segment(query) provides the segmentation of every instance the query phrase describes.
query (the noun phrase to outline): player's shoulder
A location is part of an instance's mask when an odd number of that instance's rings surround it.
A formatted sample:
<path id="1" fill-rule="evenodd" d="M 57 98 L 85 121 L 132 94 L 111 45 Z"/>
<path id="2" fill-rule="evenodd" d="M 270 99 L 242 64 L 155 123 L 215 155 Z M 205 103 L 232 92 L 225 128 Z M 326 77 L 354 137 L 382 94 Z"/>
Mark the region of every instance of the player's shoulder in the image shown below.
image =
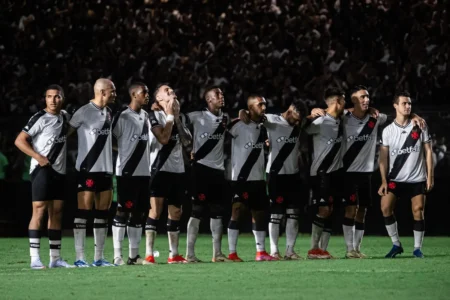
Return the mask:
<path id="1" fill-rule="evenodd" d="M 231 120 L 231 122 L 227 125 L 227 129 L 230 130 L 234 129 L 234 130 L 240 126 L 240 124 L 244 124 L 244 122 L 243 122 L 238 118 Z"/>
<path id="2" fill-rule="evenodd" d="M 60 113 L 63 117 L 65 120 L 70 120 L 71 116 L 66 110 L 61 110 Z"/>
<path id="3" fill-rule="evenodd" d="M 199 118 L 203 116 L 203 111 L 191 111 L 193 112 L 186 113 L 186 116 L 191 120 L 196 120 L 194 119 Z"/>
<path id="4" fill-rule="evenodd" d="M 319 116 L 315 117 L 311 120 L 311 124 L 316 125 L 320 125 L 330 120 L 331 118 L 327 115 L 323 116 Z"/>
<path id="5" fill-rule="evenodd" d="M 38 122 L 42 121 L 43 118 L 41 117 L 45 116 L 46 112 L 46 111 L 42 109 L 43 110 L 41 110 L 37 112 L 30 118 L 28 124 L 26 125 L 30 128 L 35 124 Z"/>

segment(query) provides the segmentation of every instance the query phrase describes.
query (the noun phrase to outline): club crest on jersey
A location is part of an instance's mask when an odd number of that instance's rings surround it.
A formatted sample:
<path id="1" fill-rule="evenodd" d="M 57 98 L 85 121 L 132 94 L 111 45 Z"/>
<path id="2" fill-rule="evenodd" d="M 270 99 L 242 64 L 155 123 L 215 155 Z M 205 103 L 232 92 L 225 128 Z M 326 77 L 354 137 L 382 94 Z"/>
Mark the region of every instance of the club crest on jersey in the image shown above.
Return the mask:
<path id="1" fill-rule="evenodd" d="M 100 129 L 95 128 L 91 130 L 89 134 L 92 135 L 109 135 L 110 133 L 110 128 L 101 130 L 102 129 Z"/>
<path id="2" fill-rule="evenodd" d="M 206 139 L 216 140 L 220 140 L 222 138 L 223 134 L 220 133 L 216 134 L 211 134 L 204 132 L 206 133 L 203 133 L 199 136 L 203 139 L 208 138 Z"/>
<path id="3" fill-rule="evenodd" d="M 148 134 L 144 134 L 140 136 L 138 134 L 134 134 L 130 140 L 132 142 L 137 141 L 135 140 L 140 140 L 147 141 L 148 139 Z"/>
<path id="4" fill-rule="evenodd" d="M 402 149 L 393 149 L 391 152 L 391 156 L 398 155 L 409 154 L 415 152 L 419 152 L 420 150 L 420 149 L 419 145 L 417 145 L 413 147 L 412 146 Z"/>
<path id="5" fill-rule="evenodd" d="M 367 141 L 372 140 L 372 136 L 368 134 L 364 134 L 366 135 L 359 136 L 357 135 L 349 136 L 347 139 L 348 142 L 352 141 L 352 140 L 356 142 L 360 141 L 364 142 Z"/>
<path id="6" fill-rule="evenodd" d="M 61 136 L 63 137 L 52 137 L 52 138 L 48 140 L 46 144 L 49 145 L 60 143 L 65 143 L 66 141 L 66 136 Z"/>
<path id="7" fill-rule="evenodd" d="M 327 143 L 328 145 L 337 143 L 341 143 L 342 141 L 342 137 L 342 136 L 335 139 L 332 138 L 327 141 Z"/>
<path id="8" fill-rule="evenodd" d="M 276 141 L 279 143 L 283 143 L 282 142 L 290 144 L 293 143 L 291 144 L 297 143 L 298 139 L 298 137 L 294 137 L 290 138 L 288 137 L 283 136 L 279 137 Z"/>
<path id="9" fill-rule="evenodd" d="M 252 149 L 262 149 L 264 144 L 263 142 L 257 143 L 256 144 L 251 142 L 249 142 L 245 144 L 244 148 L 247 149 L 251 148 Z"/>

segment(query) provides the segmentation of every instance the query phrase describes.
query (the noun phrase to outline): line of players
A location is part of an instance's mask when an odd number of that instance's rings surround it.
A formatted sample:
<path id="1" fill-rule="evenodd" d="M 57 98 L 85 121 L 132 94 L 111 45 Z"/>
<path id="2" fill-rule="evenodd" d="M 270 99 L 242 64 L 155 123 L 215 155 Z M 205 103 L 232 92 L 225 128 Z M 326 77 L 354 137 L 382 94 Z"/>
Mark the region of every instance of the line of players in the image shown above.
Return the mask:
<path id="1" fill-rule="evenodd" d="M 205 93 L 206 109 L 182 115 L 174 91 L 167 85 L 159 85 L 153 94 L 154 102 L 148 114 L 143 108 L 150 100 L 149 90 L 144 83 L 134 83 L 129 87 L 130 104 L 113 117 L 107 105 L 115 99 L 115 85 L 108 79 L 98 79 L 94 86 L 95 98 L 76 111 L 70 120 L 68 114 L 61 110 L 64 94 L 60 86 L 52 85 L 46 89 L 46 108 L 32 117 L 16 140 L 16 146 L 32 158 L 31 168 L 33 203 L 33 216 L 29 227 L 31 267 L 35 269 L 45 268 L 40 259 L 40 222 L 46 209 L 49 213 L 50 267 L 72 267 L 60 258 L 61 232 L 61 213 L 63 202 L 66 150 L 66 137 L 76 130 L 78 137 L 78 154 L 76 163 L 78 187 L 78 208 L 74 222 L 74 230 L 76 257 L 75 267 L 88 267 L 84 251 L 87 221 L 93 213 L 95 250 L 93 266 L 109 266 L 125 264 L 122 258 L 122 243 L 127 230 L 129 241 L 129 257 L 127 264 L 155 264 L 153 249 L 160 216 L 165 199 L 168 205 L 167 229 L 170 249 L 168 263 L 200 262 L 195 253 L 195 244 L 201 219 L 209 214 L 213 243 L 213 262 L 242 261 L 237 254 L 238 222 L 241 207 L 246 204 L 251 210 L 258 261 L 283 259 L 277 246 L 281 220 L 286 215 L 286 260 L 301 259 L 294 251 L 298 230 L 299 210 L 301 206 L 299 160 L 302 131 L 312 136 L 314 149 L 311 170 L 313 203 L 318 209 L 314 221 L 308 258 L 332 258 L 326 250 L 331 231 L 330 220 L 334 199 L 341 199 L 346 206 L 343 228 L 348 258 L 366 257 L 360 252 L 366 208 L 370 205 L 370 175 L 374 169 L 377 128 L 386 121 L 387 115 L 369 116 L 369 96 L 366 88 L 359 86 L 350 92 L 354 107 L 344 114 L 345 94 L 337 89 L 328 89 L 325 96 L 327 111 L 315 109 L 310 117 L 302 101 L 295 101 L 282 115 L 265 114 L 266 104 L 263 97 L 251 96 L 248 100 L 248 111 L 240 111 L 240 118 L 231 122 L 223 112 L 224 98 L 220 88 L 208 88 Z M 403 251 L 397 235 L 393 207 L 396 197 L 412 198 L 414 216 L 415 256 L 423 257 L 420 249 L 424 233 L 423 210 L 425 188 L 430 191 L 433 183 L 428 132 L 418 116 L 412 118 L 422 126 L 412 126 L 409 94 L 402 94 L 395 97 L 396 120 L 384 130 L 380 164 L 383 182 L 380 192 L 387 229 L 394 245 L 387 257 L 393 257 Z M 192 149 L 193 196 L 191 217 L 187 229 L 187 253 L 185 259 L 178 253 L 179 223 L 181 215 L 181 201 L 187 188 L 184 165 L 183 148 Z M 118 154 L 116 168 L 119 204 L 113 223 L 114 265 L 104 259 L 103 252 L 107 230 L 108 211 L 112 197 L 112 135 L 116 137 Z M 224 148 L 226 139 L 231 141 L 231 178 L 233 195 L 232 216 L 228 226 L 229 256 L 225 256 L 221 249 L 226 181 L 225 177 Z M 142 231 L 142 221 L 150 197 L 150 208 L 145 226 L 146 256 L 142 260 L 138 252 Z M 265 213 L 270 210 L 270 254 L 265 251 Z M 263 147 L 267 139 L 269 146 L 269 155 L 265 164 Z M 341 183 L 345 186 L 344 193 L 340 192 Z"/>

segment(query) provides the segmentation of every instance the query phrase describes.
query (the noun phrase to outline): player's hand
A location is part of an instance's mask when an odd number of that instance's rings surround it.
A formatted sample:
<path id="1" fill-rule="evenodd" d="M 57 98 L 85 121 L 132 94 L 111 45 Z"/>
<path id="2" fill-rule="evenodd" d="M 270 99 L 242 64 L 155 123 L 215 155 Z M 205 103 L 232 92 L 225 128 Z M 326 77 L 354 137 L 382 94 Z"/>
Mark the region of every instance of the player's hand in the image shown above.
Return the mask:
<path id="1" fill-rule="evenodd" d="M 382 182 L 382 183 L 378 191 L 378 193 L 380 196 L 384 196 L 388 194 L 388 186 L 387 182 Z"/>
<path id="2" fill-rule="evenodd" d="M 266 139 L 265 141 L 265 145 L 268 147 L 270 147 L 270 144 L 269 139 Z"/>
<path id="3" fill-rule="evenodd" d="M 248 111 L 247 110 L 241 109 L 239 112 L 239 119 L 246 124 L 249 124 L 250 122 L 250 116 Z"/>
<path id="4" fill-rule="evenodd" d="M 174 103 L 175 99 L 171 99 L 167 104 L 165 113 L 168 115 L 174 115 L 175 117 L 174 112 Z"/>
<path id="5" fill-rule="evenodd" d="M 417 115 L 414 114 L 411 119 L 411 122 L 412 120 L 414 126 L 418 126 L 422 131 L 426 126 L 426 124 L 425 120 Z"/>
<path id="6" fill-rule="evenodd" d="M 434 185 L 434 178 L 432 177 L 428 177 L 427 180 L 426 187 L 426 191 L 429 192 L 433 189 Z"/>
<path id="7" fill-rule="evenodd" d="M 36 159 L 38 163 L 41 167 L 48 166 L 50 165 L 50 163 L 47 157 L 40 155 L 36 158 Z"/>
<path id="8" fill-rule="evenodd" d="M 172 108 L 173 114 L 175 118 L 175 120 L 179 120 L 180 109 L 180 105 L 178 100 L 174 100 L 173 102 L 173 106 Z"/>
<path id="9" fill-rule="evenodd" d="M 151 107 L 151 110 L 154 111 L 160 111 L 161 109 L 159 105 L 155 102 L 154 102 Z"/>
<path id="10" fill-rule="evenodd" d="M 311 116 L 315 117 L 313 118 L 318 117 L 325 116 L 326 114 L 326 110 L 319 108 L 313 108 L 311 112 Z"/>
<path id="11" fill-rule="evenodd" d="M 376 108 L 369 107 L 368 112 L 370 116 L 376 119 L 378 118 L 379 114 L 379 110 L 375 109 Z"/>

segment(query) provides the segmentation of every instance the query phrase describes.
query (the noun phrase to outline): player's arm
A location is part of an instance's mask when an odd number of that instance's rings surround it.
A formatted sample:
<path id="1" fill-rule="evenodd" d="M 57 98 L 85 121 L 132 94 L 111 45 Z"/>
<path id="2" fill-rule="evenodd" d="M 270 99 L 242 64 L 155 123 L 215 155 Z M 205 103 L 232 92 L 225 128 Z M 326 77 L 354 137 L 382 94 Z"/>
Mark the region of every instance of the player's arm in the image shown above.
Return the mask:
<path id="1" fill-rule="evenodd" d="M 158 141 L 160 143 L 164 145 L 168 144 L 170 138 L 174 123 L 174 119 L 170 118 L 168 118 L 164 127 L 161 125 L 152 125 L 152 129 L 151 127 L 152 132 Z"/>
<path id="2" fill-rule="evenodd" d="M 412 123 L 415 125 L 420 126 L 418 127 L 422 130 L 424 130 L 426 126 L 426 124 L 425 120 L 416 114 L 415 113 L 411 113 L 410 115 Z"/>
<path id="3" fill-rule="evenodd" d="M 188 121 L 189 123 L 187 116 L 183 116 L 187 119 L 186 120 L 184 123 L 179 117 L 175 118 L 175 124 L 177 128 L 180 138 L 181 142 L 184 147 L 188 148 L 191 146 L 192 142 L 192 137 L 191 133 L 188 128 Z"/>
<path id="4" fill-rule="evenodd" d="M 379 162 L 379 166 L 381 177 L 381 185 L 378 192 L 379 195 L 382 196 L 386 195 L 388 192 L 388 185 L 387 180 L 388 168 L 389 160 L 388 162 L 389 147 L 387 146 L 381 145 L 380 147 Z"/>
<path id="5" fill-rule="evenodd" d="M 428 128 L 426 127 L 425 127 L 422 132 L 422 136 L 421 136 L 423 147 L 424 145 L 426 163 L 427 173 L 427 185 L 426 187 L 427 191 L 431 191 L 433 189 L 434 183 L 434 164 L 433 157 L 432 142 L 431 137 L 428 132 Z"/>
<path id="6" fill-rule="evenodd" d="M 45 166 L 50 164 L 50 163 L 47 158 L 47 157 L 41 155 L 35 151 L 32 147 L 30 142 L 31 136 L 26 133 L 27 132 L 21 131 L 23 132 L 20 132 L 15 141 L 15 146 L 25 154 L 37 160 L 40 166 Z"/>

